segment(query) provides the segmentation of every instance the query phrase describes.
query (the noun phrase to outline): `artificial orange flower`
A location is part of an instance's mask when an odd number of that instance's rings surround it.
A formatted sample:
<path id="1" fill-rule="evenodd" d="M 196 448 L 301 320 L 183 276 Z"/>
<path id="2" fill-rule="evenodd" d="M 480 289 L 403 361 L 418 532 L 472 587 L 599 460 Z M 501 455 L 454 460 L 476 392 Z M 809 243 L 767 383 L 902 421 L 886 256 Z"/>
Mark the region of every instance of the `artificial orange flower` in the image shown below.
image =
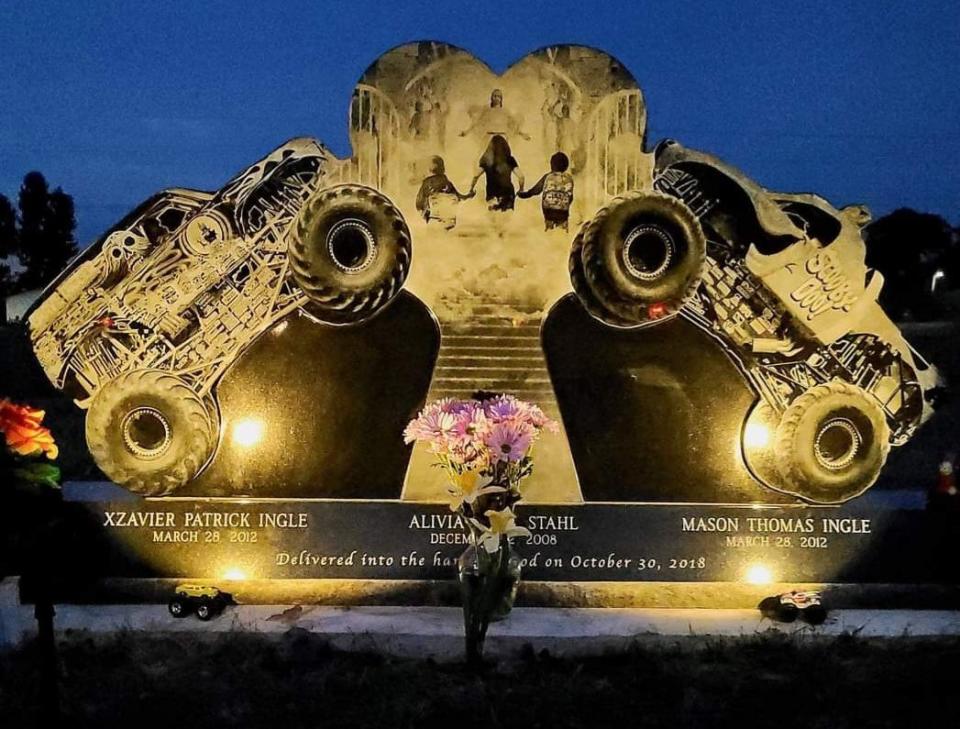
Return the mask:
<path id="1" fill-rule="evenodd" d="M 58 448 L 49 429 L 41 425 L 46 412 L 26 406 L 14 404 L 8 399 L 0 399 L 0 432 L 4 433 L 7 446 L 16 454 L 26 456 L 42 453 L 49 459 L 55 459 L 58 454 Z"/>

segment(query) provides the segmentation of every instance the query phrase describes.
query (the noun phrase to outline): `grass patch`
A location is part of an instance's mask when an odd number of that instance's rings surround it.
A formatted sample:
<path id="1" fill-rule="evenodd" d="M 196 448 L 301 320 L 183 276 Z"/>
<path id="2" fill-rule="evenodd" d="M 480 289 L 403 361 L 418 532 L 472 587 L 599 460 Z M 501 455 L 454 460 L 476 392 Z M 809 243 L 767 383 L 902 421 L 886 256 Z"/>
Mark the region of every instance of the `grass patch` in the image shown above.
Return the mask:
<path id="1" fill-rule="evenodd" d="M 69 726 L 212 727 L 470 727 L 710 727 L 714 726 L 823 728 L 920 726 L 960 711 L 955 674 L 960 662 L 960 639 L 862 639 L 852 636 L 818 640 L 772 633 L 755 637 L 637 647 L 627 653 L 572 661 L 529 651 L 517 661 L 490 667 L 479 675 L 461 665 L 333 652 L 321 637 L 296 629 L 280 637 L 245 633 L 200 636 L 121 633 L 105 638 L 74 634 L 60 640 L 63 707 Z M 36 714 L 37 653 L 33 645 L 26 645 L 0 659 L 0 726 L 30 726 Z"/>

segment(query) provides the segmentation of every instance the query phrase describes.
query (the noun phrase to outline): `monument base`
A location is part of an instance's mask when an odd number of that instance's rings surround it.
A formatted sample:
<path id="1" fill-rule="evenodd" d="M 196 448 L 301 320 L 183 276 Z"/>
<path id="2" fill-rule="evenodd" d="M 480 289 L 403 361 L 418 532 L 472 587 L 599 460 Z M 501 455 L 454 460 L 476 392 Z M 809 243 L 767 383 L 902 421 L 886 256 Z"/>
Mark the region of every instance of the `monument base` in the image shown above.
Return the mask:
<path id="1" fill-rule="evenodd" d="M 959 515 L 928 510 L 920 491 L 877 491 L 842 507 L 754 506 L 723 504 L 622 504 L 606 503 L 522 505 L 517 518 L 531 533 L 514 544 L 523 562 L 518 605 L 567 607 L 754 608 L 762 598 L 792 589 L 821 589 L 831 607 L 957 607 L 959 578 L 951 547 Z M 67 483 L 64 488 L 67 542 L 49 546 L 50 557 L 62 570 L 42 569 L 44 589 L 51 590 L 59 602 L 117 603 L 166 602 L 176 583 L 195 581 L 220 587 L 242 604 L 413 605 L 460 605 L 455 562 L 467 546 L 467 532 L 447 505 L 394 500 L 134 498 L 108 483 Z M 32 600 L 34 586 L 24 581 L 24 598 Z"/>
<path id="2" fill-rule="evenodd" d="M 606 655 L 659 644 L 716 645 L 717 640 L 765 637 L 780 642 L 779 634 L 797 634 L 805 642 L 853 634 L 863 638 L 893 638 L 960 635 L 960 613 L 953 611 L 832 609 L 825 623 L 814 627 L 802 621 L 784 624 L 763 618 L 756 609 L 585 609 L 516 607 L 507 619 L 491 625 L 485 653 L 491 659 L 513 659 L 547 650 L 553 656 Z M 365 607 L 314 606 L 302 604 L 231 605 L 221 617 L 208 622 L 173 618 L 161 604 L 56 605 L 55 630 L 68 634 L 82 631 L 85 640 L 112 639 L 118 631 L 187 642 L 216 641 L 225 633 L 250 632 L 271 640 L 301 639 L 306 631 L 335 650 L 385 654 L 410 658 L 463 661 L 463 614 L 458 607 L 369 606 Z M 0 581 L 0 647 L 18 645 L 37 632 L 32 607 L 17 601 L 17 579 Z"/>

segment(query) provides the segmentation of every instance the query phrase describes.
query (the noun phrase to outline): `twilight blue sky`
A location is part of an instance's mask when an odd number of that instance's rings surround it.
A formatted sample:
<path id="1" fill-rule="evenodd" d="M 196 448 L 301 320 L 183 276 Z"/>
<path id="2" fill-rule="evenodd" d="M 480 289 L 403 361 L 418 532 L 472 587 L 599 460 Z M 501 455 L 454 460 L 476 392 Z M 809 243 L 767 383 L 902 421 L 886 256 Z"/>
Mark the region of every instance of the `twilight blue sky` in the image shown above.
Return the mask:
<path id="1" fill-rule="evenodd" d="M 719 155 L 774 190 L 816 191 L 838 205 L 864 201 L 879 215 L 905 204 L 960 222 L 960 4 L 954 0 L 783 3 L 779 10 L 774 2 L 643 2 L 425 2 L 283 2 L 250 1 L 156 2 L 0 0 L 0 192 L 14 197 L 24 172 L 37 168 L 76 198 L 80 242 L 87 243 L 149 194 L 168 185 L 211 189 L 288 137 L 316 135 L 340 155 L 348 153 L 346 110 L 352 86 L 367 65 L 389 47 L 411 40 L 436 39 L 462 46 L 500 70 L 537 47 L 565 41 L 601 47 L 619 58 L 634 74 L 647 96 L 650 143 L 667 136 Z"/>

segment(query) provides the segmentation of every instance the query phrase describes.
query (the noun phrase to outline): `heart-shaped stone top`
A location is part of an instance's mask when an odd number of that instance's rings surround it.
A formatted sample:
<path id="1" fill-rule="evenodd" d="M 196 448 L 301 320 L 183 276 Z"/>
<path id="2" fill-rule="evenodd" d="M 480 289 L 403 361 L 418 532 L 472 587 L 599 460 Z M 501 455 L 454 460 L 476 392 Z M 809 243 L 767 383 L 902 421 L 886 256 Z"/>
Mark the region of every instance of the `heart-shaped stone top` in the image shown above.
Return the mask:
<path id="1" fill-rule="evenodd" d="M 456 184 L 464 185 L 480 161 L 519 165 L 528 175 L 529 184 L 551 169 L 551 160 L 559 153 L 566 157 L 569 172 L 577 179 L 577 198 L 587 209 L 621 192 L 638 188 L 640 180 L 649 178 L 649 163 L 643 152 L 647 113 L 642 93 L 633 77 L 618 60 L 601 51 L 583 46 L 563 45 L 547 47 L 527 55 L 498 75 L 474 55 L 446 43 L 426 41 L 398 46 L 376 59 L 362 76 L 353 93 L 349 113 L 350 135 L 353 148 L 353 177 L 391 194 L 403 194 L 432 174 L 444 174 Z"/>

